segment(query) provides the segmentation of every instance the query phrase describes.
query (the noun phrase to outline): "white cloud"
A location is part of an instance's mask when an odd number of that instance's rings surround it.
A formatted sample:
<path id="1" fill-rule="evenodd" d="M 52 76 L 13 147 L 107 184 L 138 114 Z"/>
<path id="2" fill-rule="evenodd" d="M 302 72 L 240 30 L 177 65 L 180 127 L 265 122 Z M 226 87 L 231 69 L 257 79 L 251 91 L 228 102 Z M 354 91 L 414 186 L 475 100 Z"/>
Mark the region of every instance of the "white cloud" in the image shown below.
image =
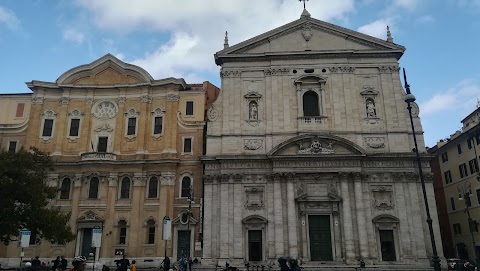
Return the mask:
<path id="1" fill-rule="evenodd" d="M 385 40 L 387 39 L 387 26 L 390 26 L 390 29 L 392 29 L 392 22 L 393 20 L 389 18 L 385 18 L 387 19 L 380 19 L 366 25 L 360 27 L 356 30 L 362 33 L 376 37 Z"/>
<path id="2" fill-rule="evenodd" d="M 410 10 L 414 10 L 416 8 L 418 0 L 394 0 L 394 5 L 400 7 Z"/>
<path id="3" fill-rule="evenodd" d="M 0 24 L 2 23 L 6 25 L 9 29 L 14 30 L 18 28 L 20 24 L 20 22 L 18 18 L 16 16 L 14 12 L 4 7 L 0 6 Z"/>
<path id="4" fill-rule="evenodd" d="M 77 30 L 70 28 L 68 28 L 63 30 L 63 38 L 64 40 L 78 44 L 82 44 L 83 43 L 85 39 L 85 35 L 81 32 Z"/>
<path id="5" fill-rule="evenodd" d="M 202 72 L 218 70 L 213 61 L 213 53 L 222 49 L 225 31 L 229 31 L 229 43 L 232 45 L 292 21 L 299 18 L 303 8 L 301 2 L 293 1 L 264 0 L 260 1 L 190 0 L 183 0 L 181 4 L 174 0 L 137 0 L 134 4 L 129 0 L 75 0 L 79 5 L 94 14 L 94 22 L 103 29 L 123 34 L 138 30 L 170 35 L 170 41 L 149 52 L 140 58 L 130 61 L 146 69 L 157 79 L 168 76 L 191 78 L 197 80 Z M 327 21 L 334 18 L 343 19 L 347 13 L 354 11 L 354 0 L 338 0 L 334 1 L 324 0 L 322 1 L 311 1 L 307 3 L 307 8 L 313 17 Z"/>
<path id="6" fill-rule="evenodd" d="M 419 23 L 433 23 L 435 22 L 435 18 L 431 15 L 424 15 L 416 19 L 416 22 Z"/>
<path id="7" fill-rule="evenodd" d="M 458 83 L 453 87 L 445 91 L 439 93 L 435 95 L 430 99 L 420 105 L 420 112 L 422 116 L 426 116 L 441 112 L 455 112 L 461 109 L 462 110 L 474 108 L 478 98 L 480 98 L 480 82 L 472 79 L 467 79 Z"/>

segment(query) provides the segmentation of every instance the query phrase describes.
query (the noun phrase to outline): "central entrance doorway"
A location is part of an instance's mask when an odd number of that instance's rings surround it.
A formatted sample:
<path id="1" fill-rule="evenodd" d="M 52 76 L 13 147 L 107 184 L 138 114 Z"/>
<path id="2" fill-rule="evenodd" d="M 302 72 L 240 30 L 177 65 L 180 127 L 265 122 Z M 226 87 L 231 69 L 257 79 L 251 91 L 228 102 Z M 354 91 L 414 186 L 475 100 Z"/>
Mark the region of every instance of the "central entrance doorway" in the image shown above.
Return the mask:
<path id="1" fill-rule="evenodd" d="M 248 233 L 248 247 L 249 261 L 262 261 L 262 231 L 260 230 L 249 230 Z"/>
<path id="2" fill-rule="evenodd" d="M 89 253 L 95 253 L 95 249 L 96 248 L 92 247 L 92 228 L 85 228 L 83 229 L 82 240 L 81 251 L 81 255 L 85 257 L 89 257 Z"/>
<path id="3" fill-rule="evenodd" d="M 190 256 L 190 231 L 186 230 L 179 230 L 178 233 L 177 253 L 177 259 L 182 259 L 180 258 L 184 257 L 188 259 Z"/>
<path id="4" fill-rule="evenodd" d="M 311 261 L 333 261 L 332 250 L 331 232 L 330 221 L 330 215 L 311 215 L 308 217 L 309 221 L 309 227 L 310 249 Z"/>
<path id="5" fill-rule="evenodd" d="M 396 261 L 396 255 L 395 250 L 394 237 L 393 230 L 379 230 L 381 249 L 382 260 L 385 261 Z"/>

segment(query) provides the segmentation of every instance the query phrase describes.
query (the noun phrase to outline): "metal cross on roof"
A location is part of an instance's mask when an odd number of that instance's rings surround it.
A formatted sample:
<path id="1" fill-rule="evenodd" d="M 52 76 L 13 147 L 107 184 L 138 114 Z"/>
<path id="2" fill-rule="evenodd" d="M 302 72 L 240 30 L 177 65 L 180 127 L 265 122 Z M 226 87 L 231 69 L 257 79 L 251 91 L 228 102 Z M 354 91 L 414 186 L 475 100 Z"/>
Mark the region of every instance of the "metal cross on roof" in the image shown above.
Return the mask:
<path id="1" fill-rule="evenodd" d="M 298 0 L 301 2 L 303 1 L 304 9 L 306 9 L 306 7 L 305 2 L 309 0 Z"/>

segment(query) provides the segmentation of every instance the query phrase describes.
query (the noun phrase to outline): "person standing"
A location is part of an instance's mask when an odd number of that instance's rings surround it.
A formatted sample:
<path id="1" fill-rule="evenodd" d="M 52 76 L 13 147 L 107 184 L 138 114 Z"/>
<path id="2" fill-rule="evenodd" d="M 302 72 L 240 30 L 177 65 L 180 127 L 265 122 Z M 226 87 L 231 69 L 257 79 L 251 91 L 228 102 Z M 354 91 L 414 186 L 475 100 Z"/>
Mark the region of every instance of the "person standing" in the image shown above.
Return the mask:
<path id="1" fill-rule="evenodd" d="M 57 271 L 57 269 L 61 269 L 61 263 L 60 256 L 57 256 L 57 258 L 51 262 L 53 262 L 53 264 L 51 268 L 52 271 Z"/>
<path id="2" fill-rule="evenodd" d="M 133 259 L 130 267 L 130 271 L 136 271 L 136 261 L 134 260 Z"/>
<path id="3" fill-rule="evenodd" d="M 72 262 L 73 268 L 68 271 L 85 271 L 86 269 L 86 258 L 83 256 L 75 256 Z"/>
<path id="4" fill-rule="evenodd" d="M 163 264 L 163 271 L 169 271 L 170 269 L 170 260 L 168 256 L 166 256 L 162 262 Z"/>
<path id="5" fill-rule="evenodd" d="M 32 258 L 31 264 L 32 262 L 32 270 L 37 271 L 40 269 L 41 265 L 41 261 L 39 260 L 39 256 L 36 256 L 33 260 Z"/>
<path id="6" fill-rule="evenodd" d="M 62 271 L 65 271 L 67 268 L 68 261 L 64 258 L 66 257 L 62 255 L 61 258 L 61 262 L 60 260 L 61 264 L 60 267 Z"/>
<path id="7" fill-rule="evenodd" d="M 130 266 L 130 262 L 126 257 L 126 255 L 123 255 L 122 259 L 119 262 L 119 264 L 118 271 L 127 271 L 128 267 Z"/>

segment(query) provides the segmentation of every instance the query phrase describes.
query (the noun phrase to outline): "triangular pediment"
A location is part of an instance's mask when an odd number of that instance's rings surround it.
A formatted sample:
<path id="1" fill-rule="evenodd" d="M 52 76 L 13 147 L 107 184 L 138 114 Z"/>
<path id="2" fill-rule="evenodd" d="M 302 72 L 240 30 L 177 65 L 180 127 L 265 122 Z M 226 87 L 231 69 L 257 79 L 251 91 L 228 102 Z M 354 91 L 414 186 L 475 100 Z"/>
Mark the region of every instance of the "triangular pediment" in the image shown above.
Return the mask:
<path id="1" fill-rule="evenodd" d="M 269 152 L 268 156 L 333 156 L 356 155 L 365 155 L 365 151 L 359 146 L 352 142 L 340 137 L 328 134 L 309 134 L 305 135 L 299 136 L 290 139 L 278 145 Z"/>
<path id="2" fill-rule="evenodd" d="M 153 79 L 149 73 L 142 68 L 122 61 L 111 54 L 107 54 L 89 64 L 78 66 L 67 71 L 58 78 L 56 82 L 60 85 L 110 85 L 150 83 Z"/>
<path id="3" fill-rule="evenodd" d="M 306 16 L 302 18 L 250 39 L 233 46 L 226 48 L 215 55 L 217 64 L 222 64 L 222 58 L 246 56 L 245 57 L 272 55 L 299 54 L 313 54 L 350 53 L 358 53 L 362 52 L 369 53 L 394 53 L 399 58 L 405 49 L 403 46 L 389 42 L 358 32 Z"/>

